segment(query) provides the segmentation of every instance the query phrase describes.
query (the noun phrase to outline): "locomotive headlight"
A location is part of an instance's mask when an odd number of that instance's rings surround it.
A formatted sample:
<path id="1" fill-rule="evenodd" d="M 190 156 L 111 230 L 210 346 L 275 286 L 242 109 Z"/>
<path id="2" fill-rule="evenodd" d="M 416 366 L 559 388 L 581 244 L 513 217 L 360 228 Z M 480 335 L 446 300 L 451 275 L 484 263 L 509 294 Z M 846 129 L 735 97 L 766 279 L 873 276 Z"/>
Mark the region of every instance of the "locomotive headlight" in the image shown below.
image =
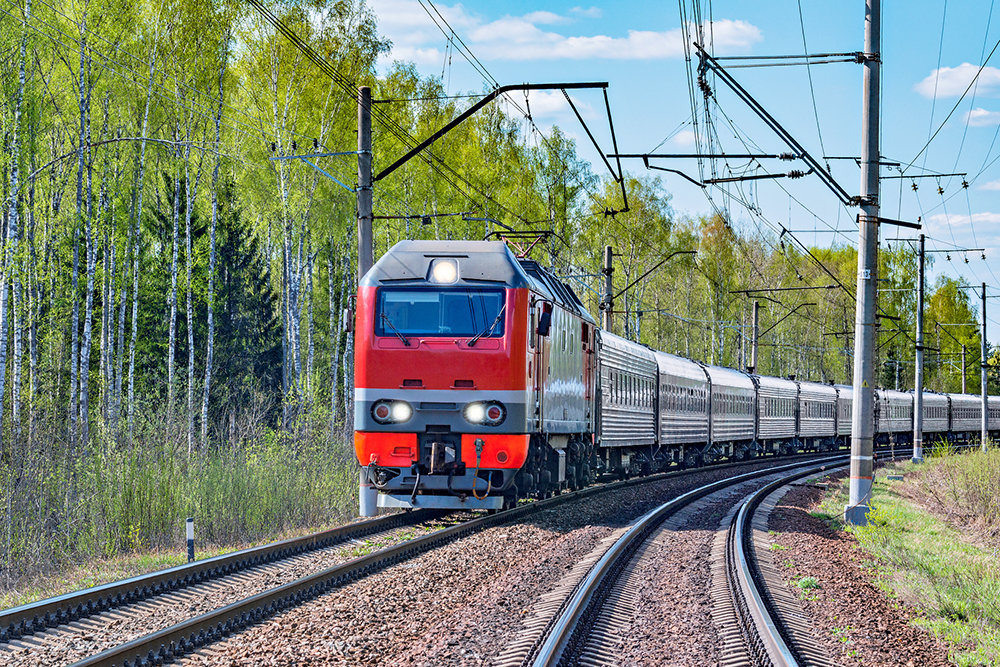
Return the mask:
<path id="1" fill-rule="evenodd" d="M 485 404 L 477 402 L 466 405 L 464 413 L 465 419 L 471 423 L 479 424 L 483 422 L 486 416 L 486 409 Z"/>
<path id="2" fill-rule="evenodd" d="M 467 405 L 464 411 L 465 419 L 471 423 L 476 424 L 481 424 L 489 426 L 498 426 L 506 419 L 506 409 L 504 405 L 497 401 L 490 401 L 488 402 L 474 402 Z"/>
<path id="3" fill-rule="evenodd" d="M 458 272 L 457 263 L 454 259 L 436 258 L 431 263 L 429 278 L 430 282 L 442 284 L 448 284 L 455 283 L 458 278 Z"/>
<path id="4" fill-rule="evenodd" d="M 412 408 L 408 403 L 401 401 L 394 402 L 392 409 L 392 416 L 394 421 L 399 422 L 404 422 L 409 420 L 412 415 Z"/>
<path id="5" fill-rule="evenodd" d="M 372 406 L 371 413 L 373 418 L 377 423 L 382 424 L 399 423 L 408 421 L 412 415 L 412 407 L 404 401 L 392 401 L 383 399 L 378 401 Z"/>

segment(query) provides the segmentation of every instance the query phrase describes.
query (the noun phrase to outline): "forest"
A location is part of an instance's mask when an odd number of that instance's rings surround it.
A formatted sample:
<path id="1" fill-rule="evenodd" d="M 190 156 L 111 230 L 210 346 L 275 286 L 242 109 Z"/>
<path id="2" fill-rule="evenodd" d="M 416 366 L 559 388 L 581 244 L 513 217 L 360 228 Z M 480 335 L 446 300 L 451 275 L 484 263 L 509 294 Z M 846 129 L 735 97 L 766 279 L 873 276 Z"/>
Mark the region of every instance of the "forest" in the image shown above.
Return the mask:
<path id="1" fill-rule="evenodd" d="M 4 583 L 83 559 L 179 544 L 184 517 L 195 516 L 202 540 L 237 544 L 295 527 L 318 526 L 350 516 L 355 509 L 356 471 L 351 442 L 352 344 L 349 321 L 355 271 L 357 86 L 372 86 L 376 172 L 461 112 L 487 89 L 450 95 L 439 77 L 422 77 L 406 62 L 378 71 L 377 61 L 389 49 L 365 0 L 288 0 L 262 3 L 231 0 L 13 0 L 0 9 L 0 193 L 2 225 L 0 304 L 0 569 Z M 622 185 L 581 159 L 567 128 L 540 129 L 509 100 L 490 105 L 374 188 L 376 258 L 399 239 L 480 238 L 500 227 L 553 231 L 530 255 L 555 269 L 597 316 L 604 245 L 614 247 L 616 291 L 639 279 L 615 304 L 615 331 L 654 347 L 714 364 L 748 366 L 750 313 L 755 297 L 761 307 L 760 372 L 820 381 L 851 381 L 856 253 L 850 245 L 816 248 L 761 228 L 738 210 L 678 216 L 663 181 L 640 174 L 625 174 L 629 211 L 620 214 Z M 966 345 L 969 391 L 978 387 L 979 343 L 974 291 L 943 277 L 926 289 L 927 388 L 959 391 L 962 345 Z M 881 248 L 878 378 L 883 386 L 912 387 L 917 267 L 913 246 L 895 243 Z M 257 4 L 299 36 L 298 46 L 275 28 Z M 316 161 L 334 180 L 293 155 L 327 153 Z M 698 253 L 674 257 L 643 278 L 657 263 L 679 249 Z M 321 69 L 307 50 L 329 64 Z"/>

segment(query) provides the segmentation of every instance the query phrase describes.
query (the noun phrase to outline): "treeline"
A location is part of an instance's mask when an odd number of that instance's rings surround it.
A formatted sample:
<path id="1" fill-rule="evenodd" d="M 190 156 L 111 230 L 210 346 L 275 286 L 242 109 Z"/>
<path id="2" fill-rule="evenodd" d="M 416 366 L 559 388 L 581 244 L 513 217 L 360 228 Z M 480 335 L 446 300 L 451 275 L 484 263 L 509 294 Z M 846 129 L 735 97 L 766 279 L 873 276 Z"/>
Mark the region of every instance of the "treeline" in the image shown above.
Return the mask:
<path id="1" fill-rule="evenodd" d="M 337 72 L 333 80 L 248 3 L 225 1 L 20 0 L 0 11 L 2 282 L 0 293 L 0 499 L 4 507 L 0 567 L 8 579 L 63 559 L 171 542 L 184 516 L 197 515 L 202 536 L 220 540 L 247 539 L 291 525 L 322 522 L 353 509 L 349 304 L 355 287 L 356 86 L 373 86 L 375 172 L 459 113 L 469 101 L 447 96 L 440 79 L 420 77 L 412 66 L 397 64 L 377 78 L 374 63 L 389 48 L 364 0 L 268 2 L 267 8 Z M 760 372 L 839 381 L 849 380 L 855 257 L 850 248 L 805 249 L 785 239 L 737 232 L 723 216 L 678 220 L 659 181 L 628 177 L 629 213 L 606 215 L 621 206 L 619 184 L 598 177 L 561 130 L 538 134 L 512 101 L 489 106 L 375 186 L 375 255 L 403 238 L 480 238 L 503 227 L 554 231 L 531 255 L 561 272 L 596 312 L 603 245 L 616 247 L 615 286 L 620 290 L 675 250 L 698 249 L 698 256 L 677 256 L 627 290 L 615 305 L 617 330 L 658 348 L 733 367 L 747 364 L 750 301 L 738 290 L 841 283 L 845 288 L 761 296 L 762 328 Z M 884 312 L 879 347 L 881 382 L 893 385 L 896 360 L 906 387 L 911 381 L 913 292 L 914 277 L 912 252 L 900 248 L 883 256 Z M 967 293 L 944 280 L 928 299 L 928 331 L 941 322 L 940 356 L 929 355 L 928 387 L 954 390 L 955 345 L 968 344 L 970 379 L 979 360 L 976 328 L 953 326 L 974 316 Z M 332 177 L 291 156 L 305 154 Z"/>

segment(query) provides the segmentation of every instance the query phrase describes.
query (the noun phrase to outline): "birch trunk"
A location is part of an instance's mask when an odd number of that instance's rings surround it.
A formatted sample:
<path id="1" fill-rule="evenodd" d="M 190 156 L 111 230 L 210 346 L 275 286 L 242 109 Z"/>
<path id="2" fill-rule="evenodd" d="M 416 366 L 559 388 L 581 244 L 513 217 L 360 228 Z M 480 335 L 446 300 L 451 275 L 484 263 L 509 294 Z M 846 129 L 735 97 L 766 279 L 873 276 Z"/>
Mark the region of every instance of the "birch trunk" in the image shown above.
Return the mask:
<path id="1" fill-rule="evenodd" d="M 335 302 L 335 260 L 334 245 L 331 241 L 330 249 L 328 279 L 329 301 L 329 347 L 331 351 L 330 379 L 331 387 L 330 422 L 330 442 L 334 442 L 336 438 L 337 409 L 339 401 L 339 354 L 340 350 L 339 331 L 337 327 L 337 313 L 339 302 L 339 297 Z"/>
<path id="2" fill-rule="evenodd" d="M 4 390 L 6 361 L 8 305 L 7 301 L 8 287 L 8 272 L 13 273 L 19 232 L 18 204 L 19 198 L 20 125 L 26 77 L 27 43 L 27 23 L 31 14 L 31 0 L 25 0 L 25 14 L 19 52 L 18 87 L 15 99 L 12 127 L 10 185 L 9 203 L 7 213 L 7 239 L 2 278 L 0 278 L 0 459 L 9 462 L 11 457 L 4 447 L 2 432 Z M 8 545 L 10 533 L 8 524 Z M 9 547 L 6 553 L 10 554 Z"/>
<path id="3" fill-rule="evenodd" d="M 140 161 L 136 186 L 136 209 L 134 219 L 134 233 L 132 247 L 132 268 L 133 272 L 131 341 L 129 351 L 128 383 L 127 422 L 130 444 L 134 431 L 134 397 L 135 351 L 137 339 L 139 290 L 139 274 L 141 229 L 140 225 L 143 207 L 144 176 L 148 119 L 154 79 L 158 32 L 154 37 L 154 41 L 149 70 L 147 94 L 142 125 L 140 156 Z"/>
<path id="4" fill-rule="evenodd" d="M 187 448 L 188 458 L 192 453 L 194 442 L 194 414 L 193 410 L 194 370 L 193 312 L 192 293 L 192 264 L 191 219 L 190 210 L 185 212 L 186 245 L 185 249 L 186 275 L 186 312 L 188 355 L 187 409 Z"/>
<path id="5" fill-rule="evenodd" d="M 178 258 L 178 233 L 180 202 L 179 156 L 177 148 L 174 152 L 175 164 L 174 179 L 174 189 L 172 227 L 171 290 L 168 298 L 169 318 L 168 350 L 167 355 L 167 427 L 172 433 L 173 425 L 173 413 L 175 402 L 175 374 L 177 298 Z"/>
<path id="6" fill-rule="evenodd" d="M 207 335 L 204 386 L 202 404 L 202 442 L 204 447 L 208 445 L 209 405 L 214 355 L 214 280 L 216 268 L 216 233 L 218 214 L 218 180 L 221 159 L 219 153 L 220 149 L 221 121 L 223 111 L 224 95 L 223 83 L 228 62 L 228 43 L 229 35 L 228 30 L 225 36 L 219 75 L 219 103 L 215 119 L 215 140 L 214 144 L 216 152 L 212 180 L 212 205 L 210 231 L 207 307 Z"/>
<path id="7" fill-rule="evenodd" d="M 79 334 L 79 230 L 84 217 L 83 211 L 86 131 L 87 124 L 86 63 L 87 33 L 87 11 L 85 7 L 80 26 L 80 38 L 78 88 L 79 127 L 78 146 L 76 218 L 72 227 L 73 245 L 72 276 L 72 310 L 71 333 L 70 376 L 69 433 L 71 448 L 77 444 L 78 392 Z"/>

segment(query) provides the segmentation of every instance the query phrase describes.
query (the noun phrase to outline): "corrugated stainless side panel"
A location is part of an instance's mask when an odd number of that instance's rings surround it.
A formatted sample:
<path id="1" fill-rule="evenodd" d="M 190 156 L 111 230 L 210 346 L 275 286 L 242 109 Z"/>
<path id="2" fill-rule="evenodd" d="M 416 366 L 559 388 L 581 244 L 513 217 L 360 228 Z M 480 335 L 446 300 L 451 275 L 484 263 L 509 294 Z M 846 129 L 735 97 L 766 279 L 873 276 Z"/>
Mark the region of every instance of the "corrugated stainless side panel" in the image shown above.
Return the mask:
<path id="1" fill-rule="evenodd" d="M 656 359 L 659 375 L 659 397 L 660 445 L 703 443 L 708 442 L 708 383 L 704 371 L 698 364 L 683 358 L 657 352 Z"/>
<path id="2" fill-rule="evenodd" d="M 877 390 L 876 433 L 896 433 L 911 432 L 913 428 L 913 398 L 912 394 L 891 390 Z"/>
<path id="3" fill-rule="evenodd" d="M 801 382 L 799 388 L 799 409 L 800 413 L 799 432 L 799 437 L 831 437 L 835 435 L 836 419 L 836 391 L 832 386 L 809 382 Z"/>
<path id="4" fill-rule="evenodd" d="M 950 394 L 951 402 L 952 424 L 950 429 L 954 432 L 977 432 L 981 430 L 981 397 L 972 395 Z"/>
<path id="5" fill-rule="evenodd" d="M 652 351 L 606 332 L 601 332 L 601 367 L 600 376 L 602 397 L 600 438 L 602 446 L 632 446 L 651 445 L 656 443 L 656 419 L 652 405 L 640 405 L 634 401 L 612 401 L 612 372 L 622 373 L 648 380 L 655 391 L 656 383 L 656 364 Z"/>
<path id="6" fill-rule="evenodd" d="M 837 436 L 850 435 L 852 428 L 853 387 L 849 385 L 836 385 L 835 387 L 838 391 L 837 424 Z"/>
<path id="7" fill-rule="evenodd" d="M 946 432 L 948 429 L 948 399 L 944 396 L 925 392 L 923 395 L 923 429 L 924 433 L 935 433 Z M 938 416 L 930 416 L 936 413 Z"/>
<path id="8" fill-rule="evenodd" d="M 796 420 L 794 415 L 784 416 L 767 415 L 766 399 L 771 398 L 788 399 L 795 402 L 797 393 L 797 387 L 793 382 L 767 376 L 759 376 L 758 415 L 759 424 L 757 437 L 762 440 L 775 439 L 790 439 L 796 436 Z"/>
<path id="9" fill-rule="evenodd" d="M 720 443 L 751 440 L 754 438 L 754 418 L 753 411 L 755 392 L 753 381 L 748 375 L 737 370 L 715 366 L 707 366 L 706 369 L 712 381 L 711 435 L 713 443 Z M 737 397 L 748 400 L 749 405 L 725 408 L 727 398 Z"/>
<path id="10" fill-rule="evenodd" d="M 991 431 L 1000 429 L 1000 397 L 996 396 L 988 396 L 988 404 L 989 410 L 988 427 Z"/>

